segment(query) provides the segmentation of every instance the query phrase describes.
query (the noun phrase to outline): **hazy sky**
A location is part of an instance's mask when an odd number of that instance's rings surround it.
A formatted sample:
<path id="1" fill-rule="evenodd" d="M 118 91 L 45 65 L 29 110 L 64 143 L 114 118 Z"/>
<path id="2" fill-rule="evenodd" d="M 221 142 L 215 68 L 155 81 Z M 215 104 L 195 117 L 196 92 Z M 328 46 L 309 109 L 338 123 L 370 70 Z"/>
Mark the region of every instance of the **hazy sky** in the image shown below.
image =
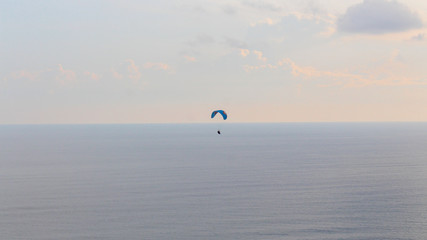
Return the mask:
<path id="1" fill-rule="evenodd" d="M 70 0 L 0 0 L 0 124 L 37 123 L 116 123 L 211 122 L 210 112 L 216 108 L 228 111 L 230 122 L 365 121 L 427 121 L 427 1 L 423 0 L 240 0 Z"/>

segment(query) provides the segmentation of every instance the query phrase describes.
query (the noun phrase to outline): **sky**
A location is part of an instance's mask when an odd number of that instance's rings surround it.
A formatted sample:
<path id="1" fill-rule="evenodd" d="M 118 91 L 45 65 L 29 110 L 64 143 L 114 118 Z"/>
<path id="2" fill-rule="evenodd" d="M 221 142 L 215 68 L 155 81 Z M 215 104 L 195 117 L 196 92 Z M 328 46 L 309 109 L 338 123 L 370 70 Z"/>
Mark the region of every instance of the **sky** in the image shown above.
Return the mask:
<path id="1" fill-rule="evenodd" d="M 111 0 L 0 0 L 0 124 L 80 124 L 141 123 L 211 123 L 210 114 L 215 109 L 224 109 L 229 115 L 228 122 L 318 122 L 427 121 L 427 1 L 421 0 L 229 0 Z"/>

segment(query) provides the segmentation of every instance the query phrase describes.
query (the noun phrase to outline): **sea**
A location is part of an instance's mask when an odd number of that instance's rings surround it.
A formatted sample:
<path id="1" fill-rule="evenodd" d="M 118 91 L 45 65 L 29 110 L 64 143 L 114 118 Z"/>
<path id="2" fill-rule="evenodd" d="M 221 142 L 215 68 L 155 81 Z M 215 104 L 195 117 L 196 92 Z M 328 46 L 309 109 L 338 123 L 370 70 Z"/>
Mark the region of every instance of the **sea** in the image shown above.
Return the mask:
<path id="1" fill-rule="evenodd" d="M 0 125 L 0 240 L 73 240 L 77 239 L 98 240 L 240 240 L 423 240 L 427 239 L 427 123 L 226 123 L 218 124 L 42 125 Z"/>

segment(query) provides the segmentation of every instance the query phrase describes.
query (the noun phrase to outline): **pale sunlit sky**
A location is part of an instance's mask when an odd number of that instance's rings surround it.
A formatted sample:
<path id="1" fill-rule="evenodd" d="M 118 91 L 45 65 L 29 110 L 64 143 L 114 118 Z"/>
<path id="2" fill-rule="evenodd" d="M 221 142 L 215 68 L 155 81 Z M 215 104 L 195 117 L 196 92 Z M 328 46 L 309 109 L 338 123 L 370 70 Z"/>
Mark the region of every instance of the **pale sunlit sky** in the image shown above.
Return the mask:
<path id="1" fill-rule="evenodd" d="M 211 122 L 210 111 L 223 108 L 229 115 L 228 122 L 398 121 L 427 121 L 427 1 L 423 0 L 206 0 L 116 0 L 0 0 L 0 124 L 101 123 L 162 123 Z"/>

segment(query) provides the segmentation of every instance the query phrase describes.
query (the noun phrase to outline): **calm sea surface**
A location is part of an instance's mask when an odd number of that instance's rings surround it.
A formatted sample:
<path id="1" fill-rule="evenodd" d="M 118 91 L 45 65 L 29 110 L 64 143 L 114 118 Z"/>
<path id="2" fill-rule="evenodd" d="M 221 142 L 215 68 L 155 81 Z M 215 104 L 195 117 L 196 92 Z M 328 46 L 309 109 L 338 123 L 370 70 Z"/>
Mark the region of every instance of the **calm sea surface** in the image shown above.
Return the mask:
<path id="1" fill-rule="evenodd" d="M 218 125 L 211 124 L 113 125 L 78 125 L 0 126 L 0 239 L 51 240 L 77 239 L 218 240 L 251 239 L 328 240 L 392 240 L 427 239 L 427 123 L 287 123 L 283 124 L 220 124 L 222 135 L 216 133 Z"/>

